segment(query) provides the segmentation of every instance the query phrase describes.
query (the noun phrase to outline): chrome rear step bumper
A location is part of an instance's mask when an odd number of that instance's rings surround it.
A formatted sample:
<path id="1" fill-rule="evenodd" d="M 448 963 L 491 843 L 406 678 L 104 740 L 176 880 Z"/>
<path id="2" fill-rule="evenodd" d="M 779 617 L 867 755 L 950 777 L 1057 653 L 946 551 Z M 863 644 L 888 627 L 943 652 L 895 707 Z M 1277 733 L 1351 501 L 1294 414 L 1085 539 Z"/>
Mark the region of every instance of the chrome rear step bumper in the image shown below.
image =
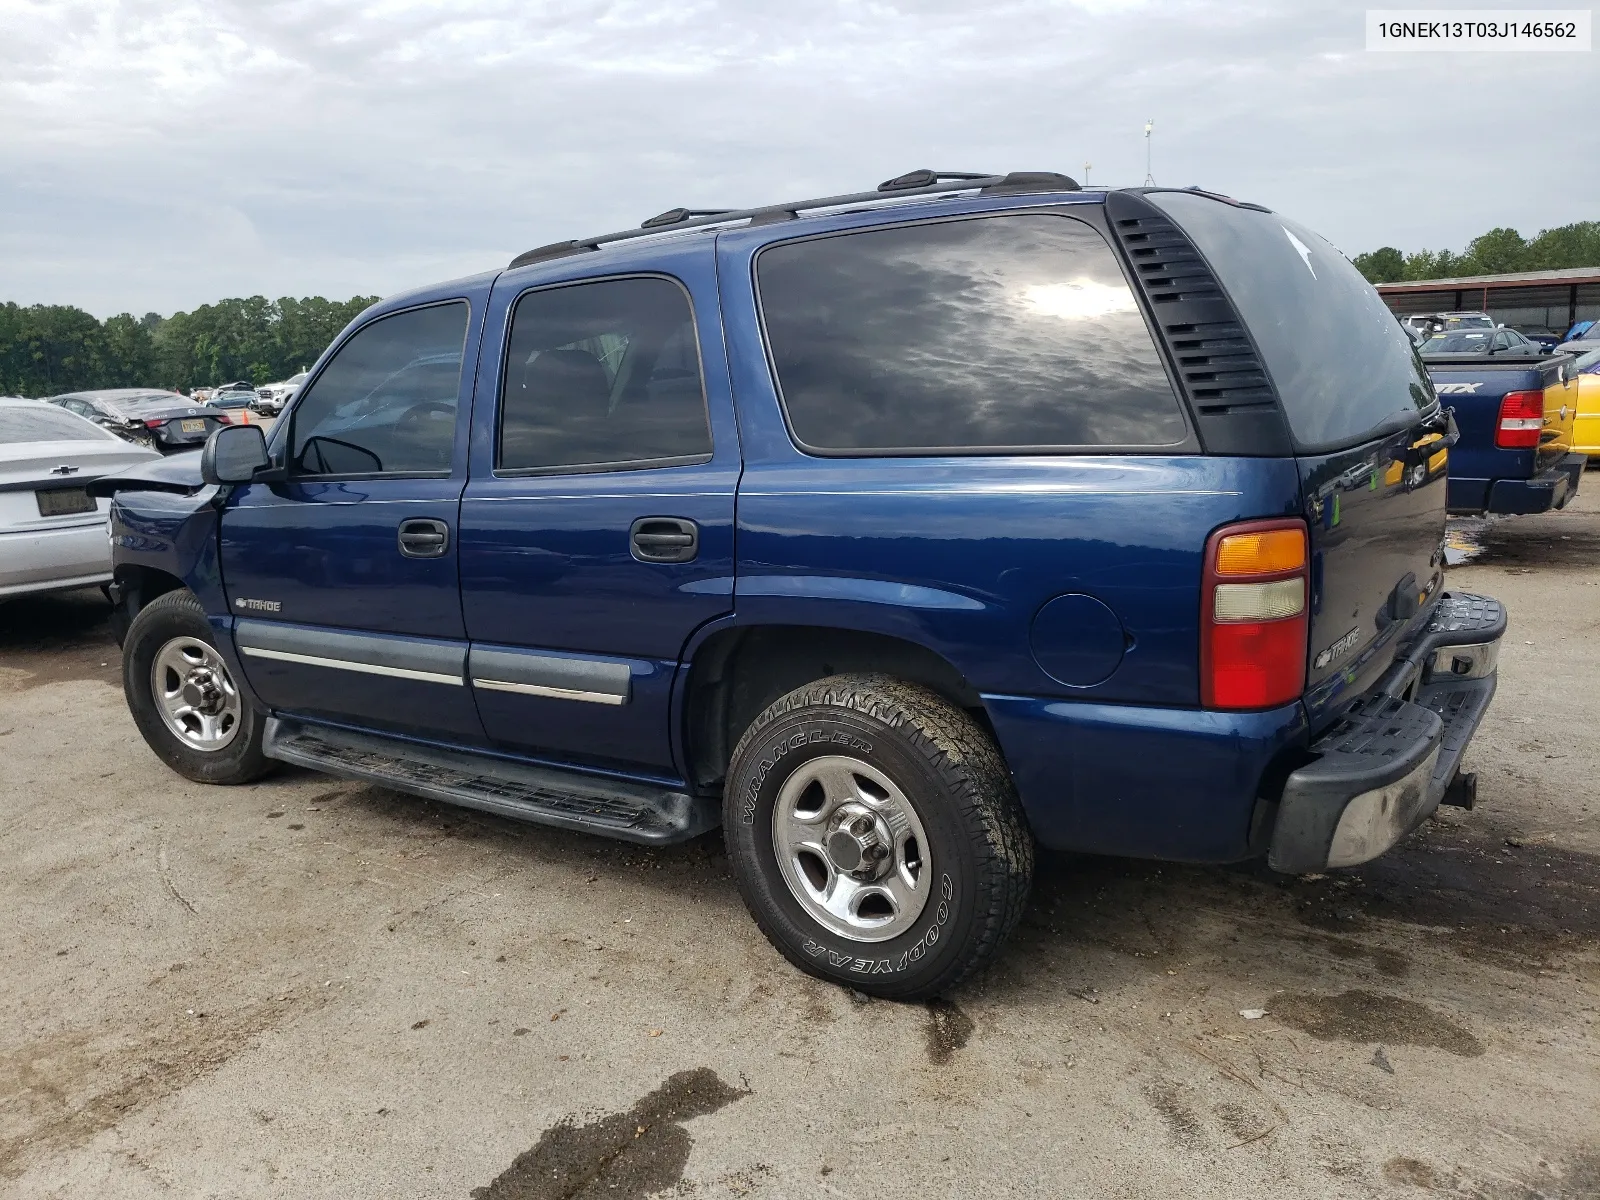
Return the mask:
<path id="1" fill-rule="evenodd" d="M 1288 775 L 1267 854 L 1269 867 L 1288 873 L 1303 873 L 1366 862 L 1385 852 L 1434 812 L 1456 775 L 1463 755 L 1495 693 L 1498 646 L 1507 626 L 1504 607 L 1491 597 L 1446 592 L 1425 627 L 1373 689 L 1361 697 L 1309 747 L 1314 760 Z"/>

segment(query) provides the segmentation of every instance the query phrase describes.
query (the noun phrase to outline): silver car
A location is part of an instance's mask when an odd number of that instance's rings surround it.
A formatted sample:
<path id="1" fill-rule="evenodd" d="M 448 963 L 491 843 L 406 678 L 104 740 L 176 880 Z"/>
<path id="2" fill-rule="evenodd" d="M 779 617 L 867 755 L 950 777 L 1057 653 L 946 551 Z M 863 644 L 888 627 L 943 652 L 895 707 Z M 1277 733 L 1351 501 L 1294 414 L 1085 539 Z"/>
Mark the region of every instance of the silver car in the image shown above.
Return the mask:
<path id="1" fill-rule="evenodd" d="M 102 584 L 111 580 L 111 560 L 107 529 L 108 500 L 89 496 L 84 484 L 100 476 L 161 457 L 156 451 L 124 440 L 72 412 L 39 401 L 0 397 L 0 599 L 27 593 L 57 591 Z"/>

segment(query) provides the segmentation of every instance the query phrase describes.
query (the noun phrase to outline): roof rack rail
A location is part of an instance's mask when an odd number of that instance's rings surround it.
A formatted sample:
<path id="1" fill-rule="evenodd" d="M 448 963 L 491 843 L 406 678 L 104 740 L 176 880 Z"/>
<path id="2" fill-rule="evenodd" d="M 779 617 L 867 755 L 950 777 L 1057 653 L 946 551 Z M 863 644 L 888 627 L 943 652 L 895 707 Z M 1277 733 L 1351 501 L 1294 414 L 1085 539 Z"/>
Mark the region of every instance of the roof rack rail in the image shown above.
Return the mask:
<path id="1" fill-rule="evenodd" d="M 674 231 L 744 220 L 752 226 L 794 219 L 803 211 L 947 192 L 978 190 L 986 194 L 1021 194 L 1032 192 L 1081 190 L 1075 179 L 1053 172 L 1015 172 L 1005 175 L 964 172 L 937 172 L 921 168 L 886 181 L 871 191 L 787 202 L 745 209 L 715 210 L 673 209 L 646 220 L 640 227 L 589 238 L 552 243 L 524 252 L 511 260 L 508 270 L 560 257 L 596 251 L 606 244 L 655 235 L 669 229 Z"/>

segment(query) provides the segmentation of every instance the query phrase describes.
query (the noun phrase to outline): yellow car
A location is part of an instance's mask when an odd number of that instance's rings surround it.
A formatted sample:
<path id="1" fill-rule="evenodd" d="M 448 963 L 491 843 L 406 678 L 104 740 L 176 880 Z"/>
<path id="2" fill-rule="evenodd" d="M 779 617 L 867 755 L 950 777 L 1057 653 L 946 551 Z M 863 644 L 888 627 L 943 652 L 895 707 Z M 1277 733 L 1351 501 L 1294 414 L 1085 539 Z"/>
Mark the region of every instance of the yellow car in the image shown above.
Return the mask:
<path id="1" fill-rule="evenodd" d="M 1573 450 L 1593 458 L 1600 457 L 1600 350 L 1593 350 L 1579 357 L 1575 363 L 1577 392 L 1576 404 L 1577 412 L 1575 424 Z"/>

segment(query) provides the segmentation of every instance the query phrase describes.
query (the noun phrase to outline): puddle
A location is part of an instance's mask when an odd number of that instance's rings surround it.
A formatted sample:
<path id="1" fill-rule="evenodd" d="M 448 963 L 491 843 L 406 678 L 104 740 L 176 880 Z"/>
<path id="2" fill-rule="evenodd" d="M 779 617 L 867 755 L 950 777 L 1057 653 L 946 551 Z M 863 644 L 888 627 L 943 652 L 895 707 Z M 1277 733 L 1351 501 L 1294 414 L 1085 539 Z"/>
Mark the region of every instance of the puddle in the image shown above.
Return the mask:
<path id="1" fill-rule="evenodd" d="M 1277 993 L 1267 1000 L 1267 1010 L 1280 1023 L 1302 1031 L 1319 1040 L 1413 1045 L 1438 1048 L 1459 1056 L 1474 1057 L 1485 1053 L 1482 1042 L 1461 1025 L 1418 1003 L 1387 994 L 1355 989 L 1331 996 L 1302 993 Z"/>
<path id="2" fill-rule="evenodd" d="M 715 1112 L 750 1092 L 724 1083 L 709 1067 L 675 1073 L 629 1109 L 579 1125 L 571 1117 L 548 1129 L 533 1148 L 523 1153 L 489 1185 L 472 1190 L 473 1200 L 574 1200 L 579 1197 L 606 1197 L 610 1200 L 640 1200 L 680 1184 L 693 1141 L 682 1122 Z"/>
<path id="3" fill-rule="evenodd" d="M 930 1061 L 936 1064 L 947 1063 L 955 1051 L 966 1045 L 975 1027 L 971 1018 L 952 1002 L 940 998 L 928 1002 L 927 1052 Z"/>
<path id="4" fill-rule="evenodd" d="M 1600 565 L 1600 525 L 1589 512 L 1558 511 L 1525 517 L 1452 517 L 1447 521 L 1445 541 L 1445 566 L 1489 565 L 1502 566 L 1517 574 L 1537 572 L 1541 568 L 1586 567 Z"/>

